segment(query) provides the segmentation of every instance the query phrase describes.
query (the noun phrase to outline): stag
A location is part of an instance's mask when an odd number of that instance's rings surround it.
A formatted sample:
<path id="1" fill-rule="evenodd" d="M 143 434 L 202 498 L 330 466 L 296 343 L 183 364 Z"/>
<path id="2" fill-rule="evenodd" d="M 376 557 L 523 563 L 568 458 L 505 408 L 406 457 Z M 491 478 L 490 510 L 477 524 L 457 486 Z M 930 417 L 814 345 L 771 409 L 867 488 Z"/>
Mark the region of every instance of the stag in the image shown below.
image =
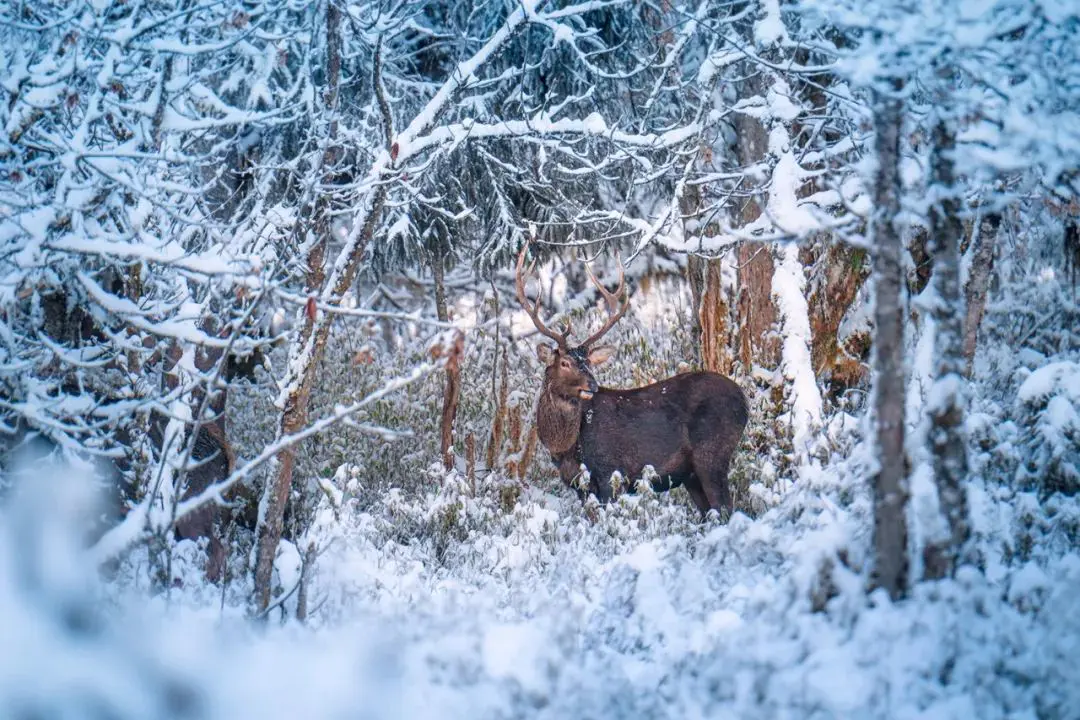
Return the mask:
<path id="1" fill-rule="evenodd" d="M 637 389 L 600 388 L 592 372 L 616 354 L 614 346 L 596 344 L 626 313 L 630 301 L 621 264 L 617 290 L 609 292 L 586 265 L 587 274 L 607 304 L 607 317 L 602 327 L 581 343 L 571 348 L 569 319 L 561 333 L 549 329 L 540 318 L 540 295 L 531 306 L 525 295 L 526 276 L 533 274 L 535 260 L 523 271 L 528 244 L 517 257 L 516 288 L 517 299 L 541 334 L 556 343 L 554 347 L 542 341 L 537 348 L 539 358 L 546 368 L 536 410 L 537 434 L 558 468 L 561 479 L 584 500 L 590 491 L 602 504 L 611 500 L 616 489 L 612 479 L 615 472 L 630 481 L 628 491 L 649 465 L 655 472 L 648 480 L 658 493 L 683 485 L 704 516 L 710 509 L 733 511 L 728 475 L 731 458 L 741 439 L 748 417 L 746 400 L 740 388 L 730 379 L 713 372 L 688 372 Z M 588 478 L 587 492 L 581 479 Z"/>

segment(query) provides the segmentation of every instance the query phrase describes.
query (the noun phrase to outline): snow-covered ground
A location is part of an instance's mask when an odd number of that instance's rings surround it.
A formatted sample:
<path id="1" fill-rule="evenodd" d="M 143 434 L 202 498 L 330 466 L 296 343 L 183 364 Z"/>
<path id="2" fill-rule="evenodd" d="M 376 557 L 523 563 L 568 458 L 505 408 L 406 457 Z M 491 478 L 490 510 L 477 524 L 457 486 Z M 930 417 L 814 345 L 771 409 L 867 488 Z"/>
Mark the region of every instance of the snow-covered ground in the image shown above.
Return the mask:
<path id="1" fill-rule="evenodd" d="M 1069 718 L 1080 705 L 1080 557 L 1052 542 L 1053 518 L 1025 562 L 1001 562 L 1018 525 L 1031 527 L 1038 504 L 976 484 L 972 506 L 976 544 L 989 571 L 962 570 L 956 580 L 918 584 L 909 599 L 898 604 L 864 590 L 870 506 L 861 444 L 847 458 L 827 467 L 806 465 L 782 500 L 756 521 L 738 513 L 728 524 L 697 523 L 682 505 L 651 494 L 624 498 L 611 508 L 581 508 L 574 499 L 530 489 L 512 506 L 503 486 L 488 482 L 475 495 L 456 473 L 440 479 L 440 489 L 415 499 L 396 492 L 361 512 L 348 497 L 357 479 L 342 469 L 336 507 L 328 497 L 309 536 L 322 550 L 312 581 L 309 624 L 281 623 L 276 611 L 264 627 L 245 620 L 239 601 L 248 590 L 237 582 L 226 593 L 198 581 L 198 552 L 188 542 L 180 545 L 174 570 L 182 585 L 152 599 L 121 580 L 141 562 L 135 555 L 105 587 L 87 572 L 73 527 L 81 506 L 76 484 L 65 474 L 27 486 L 4 512 L 0 556 L 0 707 L 6 717 L 379 718 L 591 717 L 828 718 Z M 278 560 L 283 586 L 296 577 L 298 553 L 289 546 Z"/>
<path id="2" fill-rule="evenodd" d="M 835 411 L 814 434 L 816 447 L 777 479 L 764 456 L 744 446 L 736 463 L 758 516 L 701 523 L 680 494 L 625 496 L 611 507 L 583 507 L 538 465 L 527 488 L 493 475 L 474 482 L 436 467 L 423 474 L 394 459 L 411 486 L 372 492 L 373 461 L 354 446 L 354 460 L 325 480 L 313 527 L 300 542 L 283 544 L 277 563 L 279 593 L 295 586 L 309 545 L 319 553 L 308 586 L 306 625 L 295 621 L 296 592 L 259 624 L 246 616 L 251 584 L 240 567 L 224 590 L 202 580 L 203 553 L 189 540 L 176 545 L 169 592 L 148 591 L 146 549 L 135 550 L 111 576 L 99 578 L 77 532 L 90 500 L 78 472 L 35 466 L 0 511 L 0 717 L 236 718 L 641 718 L 1074 718 L 1080 716 L 1080 500 L 1068 494 L 1079 446 L 1077 363 L 1032 351 L 1012 352 L 1004 341 L 979 361 L 968 424 L 973 477 L 968 490 L 976 568 L 962 568 L 956 579 L 917 583 L 902 603 L 867 591 L 872 522 L 869 478 L 873 467 L 861 420 Z M 623 378 L 674 363 L 672 306 L 645 301 L 618 341 L 623 350 L 611 373 Z M 916 455 L 910 510 L 913 574 L 921 571 L 918 549 L 940 523 L 932 480 Z M 397 404 L 396 413 L 427 417 L 424 405 Z M 534 370 L 517 362 L 513 382 L 521 385 Z M 917 418 L 922 397 L 913 392 L 911 414 Z M 641 348 L 655 348 L 659 356 L 645 363 Z"/>

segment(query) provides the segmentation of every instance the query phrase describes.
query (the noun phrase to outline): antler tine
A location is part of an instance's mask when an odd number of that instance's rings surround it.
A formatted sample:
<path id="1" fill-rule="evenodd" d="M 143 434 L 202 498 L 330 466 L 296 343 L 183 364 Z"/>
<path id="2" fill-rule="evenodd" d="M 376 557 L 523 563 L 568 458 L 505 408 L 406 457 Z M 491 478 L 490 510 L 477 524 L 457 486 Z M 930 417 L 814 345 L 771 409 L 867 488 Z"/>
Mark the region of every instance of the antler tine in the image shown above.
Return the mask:
<path id="1" fill-rule="evenodd" d="M 539 332 L 545 336 L 555 341 L 562 350 L 568 350 L 568 338 L 570 331 L 570 324 L 569 319 L 565 330 L 561 335 L 547 328 L 538 316 L 542 305 L 539 293 L 535 303 L 530 307 L 525 294 L 523 269 L 525 257 L 530 244 L 526 241 L 519 255 L 516 268 L 516 293 L 519 303 L 528 315 Z M 530 263 L 526 274 L 531 275 L 536 263 L 535 259 Z"/>
<path id="2" fill-rule="evenodd" d="M 580 347 L 588 347 L 599 339 L 611 329 L 626 312 L 629 307 L 629 298 L 625 280 L 625 273 L 620 257 L 616 253 L 616 261 L 619 268 L 619 283 L 614 293 L 608 292 L 595 276 L 588 264 L 585 265 L 587 273 L 599 292 L 604 298 L 608 307 L 608 318 L 604 325 L 595 333 L 582 343 Z M 620 294 L 624 297 L 620 308 L 618 297 Z"/>

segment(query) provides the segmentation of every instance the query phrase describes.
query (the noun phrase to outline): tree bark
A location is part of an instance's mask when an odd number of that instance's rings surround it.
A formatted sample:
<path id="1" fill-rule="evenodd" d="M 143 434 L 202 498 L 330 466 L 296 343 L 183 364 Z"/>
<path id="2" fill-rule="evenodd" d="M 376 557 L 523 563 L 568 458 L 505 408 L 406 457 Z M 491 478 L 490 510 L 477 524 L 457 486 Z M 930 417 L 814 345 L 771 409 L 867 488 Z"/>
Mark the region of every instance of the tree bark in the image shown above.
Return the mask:
<path id="1" fill-rule="evenodd" d="M 1001 221 L 1001 215 L 995 211 L 984 216 L 978 227 L 972 250 L 972 258 L 965 287 L 966 305 L 966 314 L 964 328 L 963 351 L 966 363 L 966 375 L 970 377 L 977 345 L 978 332 L 986 306 L 996 246 L 997 236 Z"/>
<path id="2" fill-rule="evenodd" d="M 503 442 L 505 420 L 507 415 L 507 408 L 509 391 L 508 386 L 508 357 L 504 348 L 502 360 L 502 368 L 493 421 L 485 458 L 486 469 L 490 472 L 494 470 L 500 454 Z M 498 365 L 498 357 L 496 356 L 493 361 Z"/>
<path id="3" fill-rule="evenodd" d="M 914 268 L 907 280 L 908 291 L 910 296 L 914 297 L 920 295 L 929 284 L 933 274 L 934 261 L 929 248 L 930 242 L 928 229 L 919 225 L 915 230 L 907 249 L 911 257 Z"/>
<path id="4" fill-rule="evenodd" d="M 696 364 L 707 370 L 727 375 L 732 372 L 731 354 L 729 350 L 730 337 L 729 320 L 729 304 L 722 285 L 722 258 L 705 258 L 690 254 L 687 268 L 691 289 L 694 309 L 692 333 Z M 700 222 L 701 193 L 698 185 L 688 184 L 680 202 L 680 207 L 684 220 L 684 236 L 703 235 L 707 230 Z"/>
<path id="5" fill-rule="evenodd" d="M 704 290 L 701 301 L 700 314 L 702 329 L 701 351 L 703 367 L 707 370 L 720 373 L 726 376 L 733 374 L 733 359 L 730 347 L 731 338 L 730 317 L 730 309 L 727 292 L 723 285 L 722 275 L 724 258 L 716 258 L 705 261 L 704 274 Z"/>
<path id="6" fill-rule="evenodd" d="M 874 354 L 875 383 L 874 406 L 876 412 L 875 449 L 880 464 L 874 479 L 874 544 L 875 558 L 873 584 L 884 589 L 894 600 L 906 594 L 908 569 L 906 509 L 908 499 L 907 464 L 904 445 L 905 373 L 903 358 L 904 321 L 901 303 L 901 289 L 904 279 L 901 236 L 895 222 L 900 213 L 901 184 L 899 170 L 902 102 L 894 96 L 878 96 L 875 105 L 875 145 L 878 163 L 874 179 L 875 211 L 872 220 L 875 286 L 875 323 L 877 331 Z"/>
<path id="7" fill-rule="evenodd" d="M 775 271 L 772 250 L 769 244 L 757 242 L 747 242 L 740 245 L 737 254 L 737 283 L 736 318 L 737 352 L 745 371 L 749 372 L 755 364 L 770 368 L 778 367 L 780 356 L 780 340 L 773 331 L 777 316 L 772 294 L 772 279 Z M 739 139 L 735 151 L 740 164 L 748 168 L 762 161 L 768 148 L 768 131 L 760 119 L 740 113 L 735 120 L 736 135 Z M 734 219 L 739 226 L 745 227 L 759 218 L 762 209 L 757 198 L 747 198 Z M 744 82 L 744 94 L 748 97 L 765 94 L 764 80 L 760 71 Z"/>
<path id="8" fill-rule="evenodd" d="M 933 460 L 933 466 L 941 507 L 948 521 L 949 538 L 926 547 L 926 576 L 933 578 L 951 574 L 956 568 L 969 535 L 966 494 L 964 488 L 968 467 L 963 424 L 964 419 L 962 370 L 964 362 L 959 246 L 964 233 L 959 214 L 959 201 L 956 195 L 954 162 L 955 136 L 944 120 L 938 120 L 933 132 L 934 145 L 930 157 L 931 183 L 941 198 L 930 207 L 930 233 L 935 263 L 933 282 L 936 290 L 932 312 L 936 329 L 935 348 L 937 355 L 936 379 L 928 402 L 931 426 L 929 436 Z"/>
<path id="9" fill-rule="evenodd" d="M 1070 218 L 1065 222 L 1064 237 L 1065 268 L 1074 292 L 1074 299 L 1076 294 L 1076 287 L 1080 273 L 1080 224 L 1076 219 Z"/>
<path id="10" fill-rule="evenodd" d="M 299 582 L 297 598 L 296 617 L 301 623 L 306 621 L 309 612 L 308 605 L 308 594 L 311 576 L 314 566 L 318 554 L 314 543 L 310 543 L 302 558 L 301 571 L 301 576 Z"/>
<path id="11" fill-rule="evenodd" d="M 453 442 L 453 426 L 460 397 L 460 362 L 453 361 L 446 364 L 446 378 L 441 419 L 440 452 L 445 469 L 450 470 L 454 467 Z M 443 260 L 437 257 L 432 262 L 437 318 L 442 322 L 449 322 L 446 300 Z"/>
<path id="12" fill-rule="evenodd" d="M 705 277 L 707 260 L 699 256 L 690 254 L 687 259 L 687 278 L 691 292 L 692 311 L 691 316 L 691 342 L 694 355 L 693 360 L 696 367 L 705 367 L 704 354 L 704 333 L 702 316 L 705 311 L 703 300 L 705 293 Z"/>
<path id="13" fill-rule="evenodd" d="M 812 264 L 817 281 L 808 299 L 811 328 L 811 360 L 814 372 L 834 397 L 839 397 L 846 390 L 865 381 L 866 369 L 859 356 L 854 357 L 840 339 L 840 329 L 846 315 L 856 301 L 869 273 L 866 249 L 852 247 L 836 240 L 824 240 L 815 248 L 817 257 L 806 262 Z"/>
<path id="14" fill-rule="evenodd" d="M 772 299 L 772 280 L 774 273 L 774 264 L 771 247 L 764 243 L 752 242 L 741 245 L 738 252 L 738 287 L 737 325 L 739 357 L 747 373 L 756 365 L 774 369 L 779 363 L 779 339 L 773 332 L 777 314 Z"/>
<path id="15" fill-rule="evenodd" d="M 298 432 L 306 426 L 314 375 L 324 351 L 333 320 L 333 314 L 327 313 L 319 320 L 314 298 L 325 282 L 325 254 L 329 230 L 328 203 L 324 197 L 317 200 L 316 223 L 316 237 L 307 257 L 307 288 L 311 294 L 298 341 L 290 358 L 290 362 L 298 362 L 297 347 L 300 354 L 310 347 L 310 355 L 302 372 L 285 401 L 280 418 L 277 436 L 281 438 Z M 257 614 L 262 615 L 271 602 L 273 566 L 283 527 L 284 513 L 291 487 L 295 461 L 295 448 L 290 446 L 277 455 L 277 472 L 264 489 L 263 512 L 257 527 L 256 556 L 254 579 Z M 341 64 L 341 14 L 335 2 L 330 1 L 327 8 L 327 91 L 324 99 L 331 116 L 329 128 L 330 136 L 323 159 L 326 184 L 332 183 L 337 121 L 333 116 L 337 111 Z M 357 243 L 350 258 L 351 272 L 345 271 L 334 294 L 339 298 L 351 285 L 359 259 L 373 231 L 385 194 L 384 186 L 380 186 L 362 232 L 362 241 Z"/>

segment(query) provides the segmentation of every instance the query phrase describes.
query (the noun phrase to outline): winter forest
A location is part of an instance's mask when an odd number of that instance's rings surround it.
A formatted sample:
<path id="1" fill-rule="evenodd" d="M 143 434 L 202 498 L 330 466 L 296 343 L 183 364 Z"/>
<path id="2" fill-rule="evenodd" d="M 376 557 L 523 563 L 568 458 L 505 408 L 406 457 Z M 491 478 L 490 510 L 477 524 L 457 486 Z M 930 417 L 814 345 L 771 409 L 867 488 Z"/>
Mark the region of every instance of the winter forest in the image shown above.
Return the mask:
<path id="1" fill-rule="evenodd" d="M 18 718 L 1008 718 L 1080 718 L 1080 2 L 1054 0 L 0 0 L 0 716 Z"/>

